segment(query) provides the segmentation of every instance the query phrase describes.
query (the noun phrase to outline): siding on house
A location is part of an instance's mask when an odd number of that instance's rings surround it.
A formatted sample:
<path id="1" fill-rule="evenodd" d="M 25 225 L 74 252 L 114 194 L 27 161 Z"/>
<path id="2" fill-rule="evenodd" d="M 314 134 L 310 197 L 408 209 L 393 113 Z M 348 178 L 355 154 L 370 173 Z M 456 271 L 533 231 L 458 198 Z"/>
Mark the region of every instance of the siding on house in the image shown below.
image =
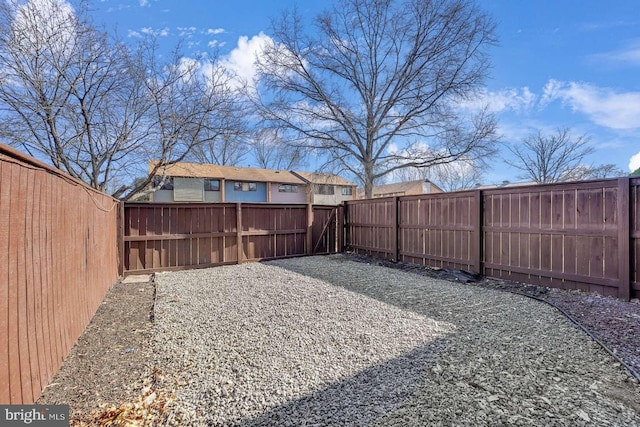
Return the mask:
<path id="1" fill-rule="evenodd" d="M 312 203 L 316 204 L 337 205 L 349 200 L 355 200 L 357 197 L 357 188 L 356 184 L 341 177 L 333 174 L 310 172 L 292 171 L 293 174 L 306 182 L 312 189 Z M 343 188 L 350 189 L 351 194 L 343 194 Z M 320 191 L 320 187 L 324 187 L 324 191 Z M 331 188 L 333 193 L 331 194 Z"/>
<path id="2" fill-rule="evenodd" d="M 353 195 L 342 195 L 341 188 L 343 188 L 339 186 L 335 186 L 333 195 L 318 194 L 314 193 L 313 196 L 313 203 L 316 204 L 337 205 L 342 203 L 342 202 L 350 200 L 354 200 Z"/>
<path id="3" fill-rule="evenodd" d="M 161 172 L 171 180 L 166 181 L 165 188 L 157 191 L 151 195 L 151 200 L 155 202 L 230 202 L 307 203 L 336 205 L 346 200 L 356 199 L 357 189 L 355 184 L 336 175 L 319 173 L 271 170 L 267 169 L 247 168 L 181 162 L 164 167 Z M 234 184 L 238 182 L 255 185 L 255 190 L 247 191 L 237 190 Z M 211 191 L 210 180 L 217 180 L 220 184 L 220 191 Z M 149 172 L 155 171 L 156 162 L 149 162 Z M 297 191 L 280 191 L 281 185 L 290 190 L 295 187 Z"/>
<path id="4" fill-rule="evenodd" d="M 151 199 L 153 202 L 162 203 L 166 203 L 175 202 L 173 195 L 174 191 L 172 190 L 157 190 L 157 191 L 151 194 Z"/>
<path id="5" fill-rule="evenodd" d="M 221 202 L 222 198 L 221 191 L 206 191 L 204 192 L 205 198 L 205 202 Z"/>
<path id="6" fill-rule="evenodd" d="M 266 190 L 267 184 L 263 182 L 254 182 L 256 186 L 256 191 L 243 191 L 235 190 L 235 186 L 236 182 L 247 183 L 250 181 L 224 181 L 225 193 L 225 202 L 267 202 L 267 192 Z"/>
<path id="7" fill-rule="evenodd" d="M 202 202 L 221 202 L 221 191 L 204 191 L 204 187 L 198 192 L 197 198 L 188 200 L 180 197 L 179 194 L 184 193 L 181 189 L 182 183 L 177 178 L 174 182 L 174 190 L 158 190 L 151 195 L 151 201 L 159 203 L 167 203 L 191 201 Z M 202 187 L 205 185 L 201 179 Z M 177 192 L 178 196 L 176 197 Z"/>
<path id="8" fill-rule="evenodd" d="M 296 184 L 284 184 L 285 185 L 297 185 L 297 192 L 281 192 L 279 187 L 283 184 L 277 183 L 271 183 L 270 185 L 271 203 L 308 203 L 309 199 L 308 191 L 308 186 L 302 183 L 298 185 Z"/>

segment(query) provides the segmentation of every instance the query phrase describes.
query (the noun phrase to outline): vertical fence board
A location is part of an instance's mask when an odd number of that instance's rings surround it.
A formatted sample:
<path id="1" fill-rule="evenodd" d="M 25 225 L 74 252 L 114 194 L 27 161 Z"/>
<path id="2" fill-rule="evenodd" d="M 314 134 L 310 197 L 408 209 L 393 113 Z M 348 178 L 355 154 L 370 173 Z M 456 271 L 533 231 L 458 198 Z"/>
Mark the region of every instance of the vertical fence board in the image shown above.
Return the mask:
<path id="1" fill-rule="evenodd" d="M 4 249 L 0 251 L 0 402 L 11 403 L 12 390 L 11 371 L 12 358 L 10 318 L 15 307 L 10 304 L 10 281 L 11 277 L 10 258 L 10 226 L 0 226 L 0 247 Z M 12 175 L 12 164 L 0 161 L 0 224 L 9 224 L 11 215 Z"/>
<path id="2" fill-rule="evenodd" d="M 631 296 L 631 273 L 630 275 L 631 259 L 630 247 L 631 241 L 631 231 L 634 227 L 630 223 L 632 213 L 629 206 L 630 196 L 630 178 L 622 178 L 618 180 L 618 202 L 617 206 L 618 228 L 618 273 L 621 283 L 617 296 L 628 300 Z M 636 209 L 638 208 L 636 203 Z"/>
<path id="3" fill-rule="evenodd" d="M 118 274 L 117 202 L 110 197 L 94 191 L 58 171 L 0 143 L 0 223 L 0 245 L 5 249 L 0 256 L 0 404 L 32 404 L 58 369 L 61 363 L 101 302 L 107 289 L 116 281 Z"/>
<path id="4" fill-rule="evenodd" d="M 640 177 L 630 179 L 630 192 L 629 196 L 630 208 L 630 245 L 631 249 L 630 258 L 630 286 L 630 298 L 640 298 Z"/>

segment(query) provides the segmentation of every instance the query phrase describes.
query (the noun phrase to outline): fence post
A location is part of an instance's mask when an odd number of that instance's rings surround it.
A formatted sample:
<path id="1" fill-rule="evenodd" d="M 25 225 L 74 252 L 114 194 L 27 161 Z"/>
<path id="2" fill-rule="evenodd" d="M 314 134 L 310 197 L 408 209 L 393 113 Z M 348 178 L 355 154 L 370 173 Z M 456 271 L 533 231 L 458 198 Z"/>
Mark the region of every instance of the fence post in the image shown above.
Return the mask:
<path id="1" fill-rule="evenodd" d="M 236 233 L 237 255 L 237 262 L 239 265 L 242 261 L 243 253 L 242 228 L 242 207 L 241 203 L 236 203 L 236 228 L 237 232 Z"/>
<path id="2" fill-rule="evenodd" d="M 397 195 L 394 199 L 394 206 L 392 210 L 393 220 L 392 222 L 393 226 L 392 246 L 393 254 L 393 262 L 399 262 L 400 242 L 400 199 Z"/>
<path id="3" fill-rule="evenodd" d="M 336 218 L 336 246 L 335 250 L 338 254 L 344 252 L 344 223 L 345 207 L 344 209 L 345 204 L 343 203 L 337 207 Z"/>
<path id="4" fill-rule="evenodd" d="M 345 201 L 344 203 L 343 228 L 343 233 L 344 239 L 342 248 L 342 252 L 346 252 L 350 245 L 350 241 L 351 237 L 350 237 L 349 214 L 349 202 Z"/>
<path id="5" fill-rule="evenodd" d="M 313 224 L 313 206 L 310 202 L 307 206 L 307 212 L 306 245 L 306 251 L 307 255 L 313 255 L 313 228 L 312 230 Z"/>
<path id="6" fill-rule="evenodd" d="M 631 292 L 630 267 L 630 258 L 631 252 L 630 247 L 631 243 L 630 234 L 630 205 L 629 201 L 630 185 L 630 180 L 628 177 L 618 178 L 617 203 L 618 229 L 618 257 L 619 263 L 618 268 L 620 284 L 618 290 L 618 298 L 629 301 Z"/>
<path id="7" fill-rule="evenodd" d="M 471 249 L 472 253 L 471 258 L 473 261 L 473 273 L 484 275 L 482 259 L 483 255 L 482 253 L 483 243 L 483 230 L 482 226 L 483 222 L 483 199 L 482 190 L 474 190 L 473 205 L 470 213 L 472 216 L 471 221 L 472 221 L 474 237 L 472 242 Z"/>
<path id="8" fill-rule="evenodd" d="M 117 238 L 118 266 L 118 274 L 121 278 L 124 274 L 125 268 L 125 246 L 124 242 L 125 224 L 125 201 L 119 201 L 118 211 L 117 218 Z"/>

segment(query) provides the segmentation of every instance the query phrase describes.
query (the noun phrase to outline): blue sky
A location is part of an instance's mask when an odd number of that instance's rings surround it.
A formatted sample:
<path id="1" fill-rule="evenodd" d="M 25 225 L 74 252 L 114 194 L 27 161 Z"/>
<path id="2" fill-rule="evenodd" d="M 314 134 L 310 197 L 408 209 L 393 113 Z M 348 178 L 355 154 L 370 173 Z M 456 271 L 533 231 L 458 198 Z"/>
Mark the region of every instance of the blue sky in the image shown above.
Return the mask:
<path id="1" fill-rule="evenodd" d="M 482 101 L 497 114 L 504 144 L 517 144 L 525 137 L 538 131 L 550 132 L 559 127 L 570 127 L 575 135 L 588 134 L 595 151 L 586 161 L 596 164 L 612 163 L 625 171 L 640 167 L 640 11 L 637 0 L 537 0 L 533 1 L 505 0 L 479 0 L 479 5 L 495 19 L 500 42 L 492 51 L 492 69 Z M 101 0 L 92 4 L 94 19 L 118 30 L 121 37 L 132 40 L 145 33 L 155 33 L 168 48 L 181 38 L 188 53 L 216 50 L 239 72 L 249 76 L 252 71 L 250 62 L 261 40 L 269 35 L 270 19 L 284 9 L 294 6 L 294 1 L 235 0 L 231 1 L 209 0 Z M 495 183 L 504 180 L 516 181 L 518 173 L 498 158 L 486 175 L 485 183 Z M 298 1 L 298 10 L 311 17 L 329 3 L 320 1 Z"/>

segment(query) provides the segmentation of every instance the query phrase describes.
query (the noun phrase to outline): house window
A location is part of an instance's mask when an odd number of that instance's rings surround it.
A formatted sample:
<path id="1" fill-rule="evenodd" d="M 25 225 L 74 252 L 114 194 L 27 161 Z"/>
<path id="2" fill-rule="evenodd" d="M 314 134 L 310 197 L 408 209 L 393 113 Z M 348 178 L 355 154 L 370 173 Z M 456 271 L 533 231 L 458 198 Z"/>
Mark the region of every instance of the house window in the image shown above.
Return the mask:
<path id="1" fill-rule="evenodd" d="M 343 195 L 347 196 L 352 195 L 352 187 L 344 186 L 346 187 L 342 187 L 342 192 L 341 190 L 342 195 Z"/>
<path id="2" fill-rule="evenodd" d="M 216 179 L 205 179 L 204 182 L 204 190 L 207 191 L 220 191 L 220 180 Z"/>
<path id="3" fill-rule="evenodd" d="M 235 182 L 234 185 L 234 190 L 237 191 L 256 191 L 257 189 L 257 184 L 254 182 Z"/>
<path id="4" fill-rule="evenodd" d="M 280 184 L 278 188 L 279 193 L 280 192 L 289 193 L 297 193 L 298 191 L 298 187 L 297 185 L 289 184 Z"/>
<path id="5" fill-rule="evenodd" d="M 333 195 L 334 193 L 334 187 L 333 185 L 319 184 L 317 186 L 316 184 L 316 189 L 315 193 L 321 195 Z"/>
<path id="6" fill-rule="evenodd" d="M 171 192 L 174 188 L 174 182 L 173 177 L 164 177 L 164 182 L 160 188 L 157 189 L 160 190 L 171 190 Z M 154 188 L 159 186 L 162 180 L 162 176 L 154 176 L 152 184 Z"/>

